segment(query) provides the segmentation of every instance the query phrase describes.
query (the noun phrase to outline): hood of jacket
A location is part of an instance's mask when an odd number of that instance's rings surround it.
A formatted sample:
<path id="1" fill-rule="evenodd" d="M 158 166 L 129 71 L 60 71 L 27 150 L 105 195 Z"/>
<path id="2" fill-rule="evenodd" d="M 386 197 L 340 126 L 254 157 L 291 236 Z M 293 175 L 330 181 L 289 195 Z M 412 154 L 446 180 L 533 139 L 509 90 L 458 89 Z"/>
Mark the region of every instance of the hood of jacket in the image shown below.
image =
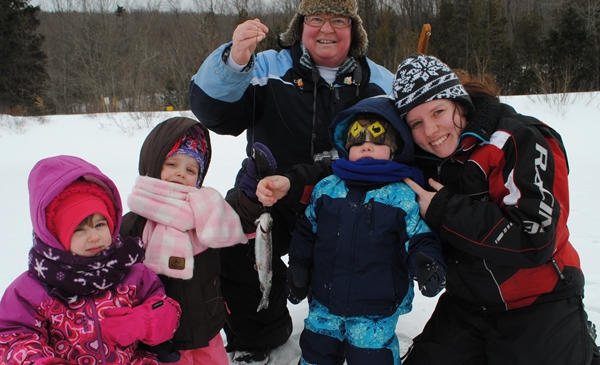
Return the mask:
<path id="1" fill-rule="evenodd" d="M 400 118 L 395 108 L 393 99 L 383 95 L 363 99 L 354 105 L 336 115 L 329 128 L 329 135 L 331 143 L 338 152 L 340 157 L 348 158 L 349 152 L 345 147 L 348 130 L 350 123 L 354 121 L 356 114 L 363 113 L 371 113 L 378 114 L 389 122 L 396 130 L 404 143 L 404 145 L 401 151 L 395 151 L 393 161 L 404 164 L 411 165 L 414 163 L 414 145 L 411 133 L 407 126 Z"/>
<path id="2" fill-rule="evenodd" d="M 74 181 L 80 178 L 95 183 L 107 191 L 113 200 L 116 212 L 117 220 L 114 224 L 113 240 L 118 236 L 121 223 L 121 217 L 123 212 L 121 198 L 116 186 L 113 181 L 100 171 L 97 167 L 78 157 L 65 155 L 61 155 L 43 159 L 36 163 L 30 173 L 28 181 L 30 212 L 34 233 L 46 244 L 56 249 L 65 250 L 56 237 L 51 234 L 47 227 L 46 216 L 46 208 L 55 197 Z"/>
<path id="3" fill-rule="evenodd" d="M 140 176 L 148 176 L 154 178 L 160 179 L 163 164 L 167 155 L 175 144 L 183 135 L 190 128 L 195 125 L 199 125 L 204 132 L 207 145 L 207 151 L 204 174 L 201 178 L 200 186 L 202 186 L 210 165 L 212 154 L 212 150 L 209 131 L 201 124 L 196 120 L 185 117 L 175 117 L 166 120 L 156 125 L 146 138 L 141 148 L 138 168 Z"/>

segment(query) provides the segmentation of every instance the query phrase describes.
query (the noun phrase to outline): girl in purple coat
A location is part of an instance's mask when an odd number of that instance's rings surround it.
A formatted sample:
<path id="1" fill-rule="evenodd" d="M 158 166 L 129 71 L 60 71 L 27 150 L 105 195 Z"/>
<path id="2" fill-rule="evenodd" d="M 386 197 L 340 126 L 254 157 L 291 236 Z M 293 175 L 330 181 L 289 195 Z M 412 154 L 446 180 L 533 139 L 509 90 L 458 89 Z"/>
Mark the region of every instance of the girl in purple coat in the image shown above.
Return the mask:
<path id="1" fill-rule="evenodd" d="M 152 345 L 171 339 L 176 330 L 181 312 L 179 304 L 167 296 L 157 275 L 141 263 L 144 257 L 144 251 L 139 238 L 121 239 L 119 232 L 122 210 L 120 195 L 114 183 L 96 167 L 79 158 L 70 156 L 57 156 L 41 160 L 33 168 L 29 177 L 30 210 L 33 226 L 33 246 L 29 255 L 29 270 L 17 278 L 6 290 L 0 304 L 0 364 L 48 365 L 53 364 L 159 364 L 154 355 L 136 349 L 139 341 Z"/>

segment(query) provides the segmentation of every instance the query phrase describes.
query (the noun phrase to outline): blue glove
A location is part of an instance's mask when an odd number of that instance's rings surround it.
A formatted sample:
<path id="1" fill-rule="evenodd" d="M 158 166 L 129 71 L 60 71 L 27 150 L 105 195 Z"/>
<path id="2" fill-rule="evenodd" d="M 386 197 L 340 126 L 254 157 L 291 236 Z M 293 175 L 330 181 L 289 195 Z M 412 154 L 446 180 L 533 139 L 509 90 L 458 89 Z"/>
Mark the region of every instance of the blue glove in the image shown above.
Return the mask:
<path id="1" fill-rule="evenodd" d="M 427 297 L 435 297 L 441 290 L 445 288 L 446 278 L 446 273 L 444 267 L 438 264 L 437 262 L 427 255 L 421 252 L 416 252 L 417 274 L 417 280 L 419 288 L 422 294 Z"/>
<path id="2" fill-rule="evenodd" d="M 275 174 L 277 164 L 270 150 L 264 145 L 258 142 L 254 142 L 252 150 L 252 155 L 247 159 L 246 172 L 242 177 L 240 184 L 240 190 L 252 199 L 257 199 L 256 190 L 258 182 L 265 177 Z"/>

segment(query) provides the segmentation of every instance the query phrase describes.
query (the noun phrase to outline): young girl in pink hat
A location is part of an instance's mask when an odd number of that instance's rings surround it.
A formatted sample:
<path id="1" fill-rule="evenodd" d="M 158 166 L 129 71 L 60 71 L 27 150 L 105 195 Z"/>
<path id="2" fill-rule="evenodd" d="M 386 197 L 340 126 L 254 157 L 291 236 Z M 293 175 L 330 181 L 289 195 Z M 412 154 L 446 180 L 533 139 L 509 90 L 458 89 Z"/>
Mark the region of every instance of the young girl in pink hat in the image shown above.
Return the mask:
<path id="1" fill-rule="evenodd" d="M 114 183 L 96 167 L 79 158 L 70 156 L 57 156 L 38 161 L 29 175 L 30 210 L 33 226 L 33 245 L 29 255 L 29 270 L 17 278 L 6 290 L 0 304 L 0 364 L 19 364 L 38 365 L 82 363 L 95 364 L 160 364 L 154 355 L 137 349 L 139 342 L 153 345 L 170 339 L 177 328 L 181 312 L 179 304 L 165 295 L 163 286 L 156 274 L 142 264 L 144 251 L 140 240 L 135 238 L 121 239 L 119 232 L 122 210 L 120 196 Z"/>

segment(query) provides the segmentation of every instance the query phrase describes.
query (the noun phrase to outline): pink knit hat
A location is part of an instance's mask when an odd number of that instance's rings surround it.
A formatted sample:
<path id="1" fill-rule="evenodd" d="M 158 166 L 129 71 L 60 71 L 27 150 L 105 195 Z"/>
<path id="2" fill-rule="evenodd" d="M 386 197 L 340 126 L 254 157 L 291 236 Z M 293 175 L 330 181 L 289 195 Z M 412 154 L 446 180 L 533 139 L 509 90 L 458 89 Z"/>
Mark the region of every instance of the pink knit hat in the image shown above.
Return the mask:
<path id="1" fill-rule="evenodd" d="M 114 204 L 109 194 L 97 184 L 81 180 L 77 180 L 72 183 L 53 199 L 46 209 L 46 216 L 47 226 L 51 234 L 55 236 L 68 252 L 70 250 L 71 242 L 71 238 L 78 225 L 89 216 L 95 214 L 100 214 L 106 218 L 112 236 L 114 229 L 114 224 L 117 220 Z"/>

